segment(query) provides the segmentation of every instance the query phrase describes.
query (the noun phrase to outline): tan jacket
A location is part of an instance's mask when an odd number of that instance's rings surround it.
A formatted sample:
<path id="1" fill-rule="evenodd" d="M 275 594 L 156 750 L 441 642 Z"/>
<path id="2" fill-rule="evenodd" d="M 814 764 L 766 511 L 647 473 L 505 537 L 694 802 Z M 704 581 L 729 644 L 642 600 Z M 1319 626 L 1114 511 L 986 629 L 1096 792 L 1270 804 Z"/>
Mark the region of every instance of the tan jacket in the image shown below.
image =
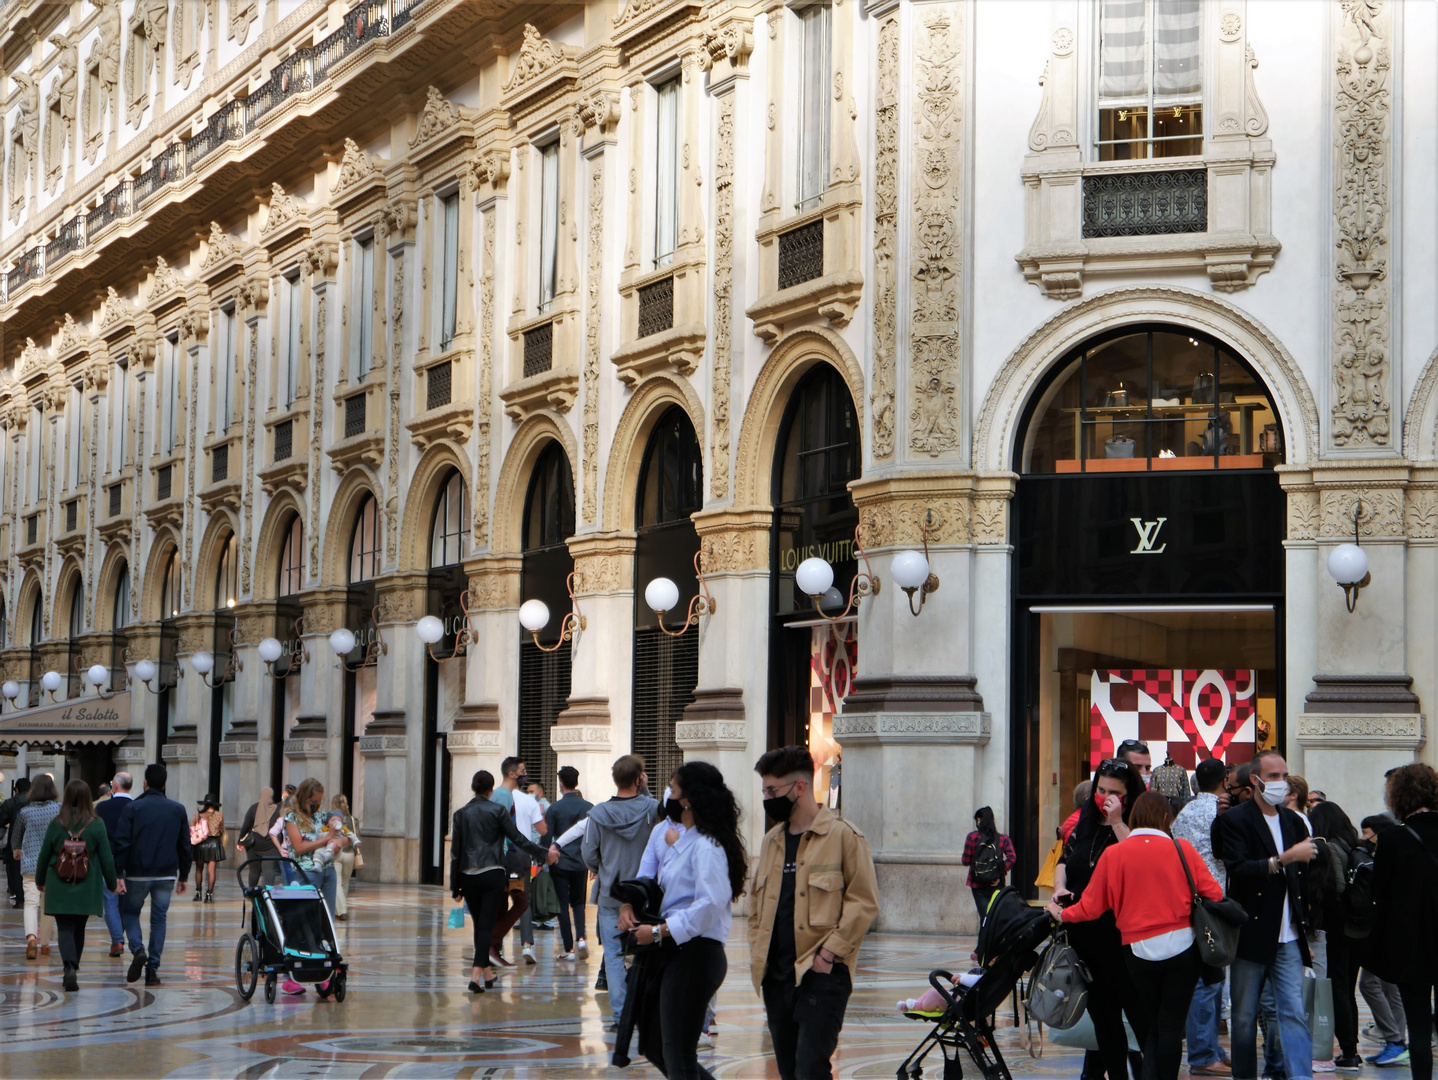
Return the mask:
<path id="1" fill-rule="evenodd" d="M 795 886 L 796 985 L 811 968 L 815 954 L 823 946 L 848 966 L 852 975 L 860 945 L 878 912 L 876 879 L 870 848 L 861 831 L 823 806 L 799 842 Z M 777 904 L 782 886 L 785 824 L 780 824 L 765 834 L 755 868 L 749 929 L 752 984 L 758 992 L 764 976 Z"/>

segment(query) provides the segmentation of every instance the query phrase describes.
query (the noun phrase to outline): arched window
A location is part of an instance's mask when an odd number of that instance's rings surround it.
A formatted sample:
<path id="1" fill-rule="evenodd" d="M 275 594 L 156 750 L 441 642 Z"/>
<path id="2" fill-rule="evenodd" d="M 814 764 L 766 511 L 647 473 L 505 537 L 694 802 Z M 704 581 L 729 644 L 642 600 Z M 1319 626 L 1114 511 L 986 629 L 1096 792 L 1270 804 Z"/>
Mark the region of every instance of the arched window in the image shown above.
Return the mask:
<path id="1" fill-rule="evenodd" d="M 181 590 L 180 567 L 175 550 L 172 549 L 168 556 L 163 577 L 160 610 L 162 620 L 172 619 L 180 615 Z"/>
<path id="2" fill-rule="evenodd" d="M 68 637 L 72 639 L 77 638 L 84 633 L 84 609 L 83 586 L 82 582 L 77 582 L 72 592 L 68 621 Z"/>
<path id="3" fill-rule="evenodd" d="M 859 475 L 860 450 L 857 418 L 847 385 L 837 370 L 822 363 L 806 375 L 793 392 L 784 422 L 783 447 L 774 481 L 774 500 L 781 504 L 826 497 L 848 498 L 847 483 Z"/>
<path id="4" fill-rule="evenodd" d="M 31 612 L 29 646 L 33 649 L 38 646 L 42 639 L 43 627 L 43 615 L 42 611 L 44 602 L 43 594 L 37 590 L 34 598 Z"/>
<path id="5" fill-rule="evenodd" d="M 430 553 L 430 567 L 441 567 L 461 563 L 470 553 L 470 511 L 467 492 L 461 474 L 456 470 L 452 470 L 442 488 L 434 512 Z"/>
<path id="6" fill-rule="evenodd" d="M 127 563 L 122 563 L 120 568 L 114 595 L 113 610 L 113 629 L 120 630 L 127 626 L 130 614 L 131 596 L 131 584 Z"/>
<path id="7" fill-rule="evenodd" d="M 1021 473 L 1094 473 L 1271 468 L 1283 462 L 1282 433 L 1272 400 L 1261 382 L 1238 355 L 1216 339 L 1181 327 L 1161 326 L 1126 329 L 1086 342 L 1060 362 L 1035 401 L 1017 465 Z"/>
<path id="8" fill-rule="evenodd" d="M 278 587 L 278 596 L 285 597 L 297 594 L 303 588 L 303 526 L 299 515 L 295 515 L 291 520 L 286 532 L 281 554 Z"/>
<path id="9" fill-rule="evenodd" d="M 376 499 L 367 493 L 357 515 L 352 538 L 349 577 L 350 584 L 371 580 L 378 576 L 380 563 L 379 536 L 379 523 Z"/>
<path id="10" fill-rule="evenodd" d="M 575 501 L 573 479 L 568 458 L 559 442 L 550 442 L 537 461 L 532 472 L 525 503 L 523 549 L 531 550 L 564 544 L 575 530 Z"/>
<path id="11" fill-rule="evenodd" d="M 214 605 L 215 609 L 235 607 L 238 599 L 238 567 L 237 538 L 232 532 L 224 543 L 216 576 Z"/>
<path id="12" fill-rule="evenodd" d="M 9 643 L 8 638 L 8 615 L 3 596 L 0 596 L 0 648 L 8 647 Z"/>
<path id="13" fill-rule="evenodd" d="M 702 462 L 700 449 L 693 426 L 684 410 L 675 405 L 661 417 L 650 436 L 640 472 L 635 525 L 641 527 L 686 519 L 702 506 Z"/>

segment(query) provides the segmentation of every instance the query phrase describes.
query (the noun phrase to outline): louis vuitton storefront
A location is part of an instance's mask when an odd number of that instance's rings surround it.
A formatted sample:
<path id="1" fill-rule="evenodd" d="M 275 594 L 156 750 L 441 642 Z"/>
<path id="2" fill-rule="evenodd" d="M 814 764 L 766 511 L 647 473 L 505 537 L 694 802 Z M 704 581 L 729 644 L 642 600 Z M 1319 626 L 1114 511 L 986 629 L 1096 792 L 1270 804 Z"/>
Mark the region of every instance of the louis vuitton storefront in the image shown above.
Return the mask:
<path id="1" fill-rule="evenodd" d="M 1172 325 L 1132 327 L 1086 342 L 1061 360 L 1032 400 L 1014 467 L 1020 475 L 1012 505 L 1013 573 L 1011 773 L 1008 819 L 1022 862 L 1016 880 L 1031 883 L 1055 830 L 1072 808 L 1072 789 L 1126 738 L 1147 741 L 1156 767 L 1168 760 L 1190 771 L 1207 756 L 1246 761 L 1258 746 L 1284 744 L 1284 497 L 1275 467 L 1283 462 L 1283 436 L 1270 394 L 1241 357 L 1212 338 Z"/>

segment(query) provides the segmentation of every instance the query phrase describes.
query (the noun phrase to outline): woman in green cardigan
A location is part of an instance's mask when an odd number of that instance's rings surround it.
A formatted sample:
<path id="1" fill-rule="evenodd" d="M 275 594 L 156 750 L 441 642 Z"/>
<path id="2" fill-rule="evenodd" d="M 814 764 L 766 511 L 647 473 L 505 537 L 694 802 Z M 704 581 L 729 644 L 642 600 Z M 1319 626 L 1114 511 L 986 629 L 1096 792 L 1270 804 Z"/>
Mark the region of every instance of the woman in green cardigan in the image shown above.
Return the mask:
<path id="1" fill-rule="evenodd" d="M 110 842 L 104 822 L 94 814 L 89 785 L 82 780 L 74 779 L 66 785 L 59 813 L 50 823 L 44 836 L 35 874 L 36 887 L 42 892 L 44 913 L 55 918 L 58 930 L 60 952 L 64 965 L 64 990 L 78 991 L 77 970 L 84 943 L 85 926 L 89 916 L 103 916 L 103 890 L 115 891 L 117 882 Z M 84 879 L 73 883 L 61 879 L 55 867 L 66 839 L 83 839 L 89 853 L 89 869 Z"/>

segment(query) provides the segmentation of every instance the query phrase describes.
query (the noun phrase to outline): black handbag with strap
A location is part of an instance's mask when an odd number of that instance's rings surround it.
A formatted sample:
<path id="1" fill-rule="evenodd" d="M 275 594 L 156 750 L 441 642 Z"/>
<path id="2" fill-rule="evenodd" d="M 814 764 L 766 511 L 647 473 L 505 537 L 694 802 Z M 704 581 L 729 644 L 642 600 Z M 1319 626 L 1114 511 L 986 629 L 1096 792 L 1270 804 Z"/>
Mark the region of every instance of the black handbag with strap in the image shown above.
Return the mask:
<path id="1" fill-rule="evenodd" d="M 1201 961 L 1207 966 L 1220 968 L 1230 965 L 1236 957 L 1241 929 L 1249 917 L 1241 905 L 1231 898 L 1216 901 L 1200 896 L 1179 840 L 1172 838 L 1188 881 L 1192 899 L 1191 925 Z"/>

